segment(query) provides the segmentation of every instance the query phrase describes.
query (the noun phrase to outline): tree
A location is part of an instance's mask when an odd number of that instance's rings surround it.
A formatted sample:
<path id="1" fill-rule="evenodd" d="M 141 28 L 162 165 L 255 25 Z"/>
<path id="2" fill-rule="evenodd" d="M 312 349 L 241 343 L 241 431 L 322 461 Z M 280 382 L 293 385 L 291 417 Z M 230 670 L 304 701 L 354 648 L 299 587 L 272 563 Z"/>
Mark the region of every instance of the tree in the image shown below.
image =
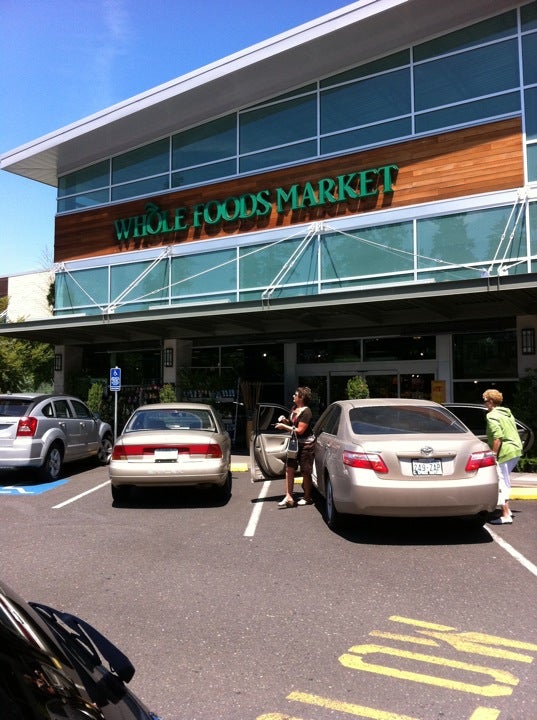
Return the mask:
<path id="1" fill-rule="evenodd" d="M 54 354 L 53 347 L 47 344 L 15 338 L 0 337 L 0 392 L 9 392 L 34 391 L 44 384 L 51 385 L 53 380 L 53 358 Z"/>

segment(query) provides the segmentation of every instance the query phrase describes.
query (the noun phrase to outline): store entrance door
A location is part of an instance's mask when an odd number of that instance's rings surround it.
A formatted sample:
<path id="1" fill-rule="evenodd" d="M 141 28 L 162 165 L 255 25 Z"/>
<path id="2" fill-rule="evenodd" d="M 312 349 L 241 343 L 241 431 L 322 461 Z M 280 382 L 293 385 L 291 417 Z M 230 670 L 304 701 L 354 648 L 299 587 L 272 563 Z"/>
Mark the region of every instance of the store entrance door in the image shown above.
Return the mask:
<path id="1" fill-rule="evenodd" d="M 360 373 L 336 372 L 329 373 L 329 402 L 348 398 L 346 390 L 348 380 L 357 374 L 361 374 L 367 382 L 370 398 L 402 398 L 431 399 L 431 384 L 435 377 L 433 373 L 422 373 L 418 372 L 408 373 L 399 373 L 396 369 L 391 370 L 367 370 Z"/>

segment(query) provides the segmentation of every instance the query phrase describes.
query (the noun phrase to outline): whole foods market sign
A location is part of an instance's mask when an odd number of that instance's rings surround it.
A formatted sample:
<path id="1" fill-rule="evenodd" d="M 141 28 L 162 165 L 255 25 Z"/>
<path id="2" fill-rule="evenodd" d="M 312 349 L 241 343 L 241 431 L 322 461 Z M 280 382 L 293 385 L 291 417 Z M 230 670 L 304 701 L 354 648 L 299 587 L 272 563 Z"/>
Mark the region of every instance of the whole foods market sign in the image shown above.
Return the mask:
<path id="1" fill-rule="evenodd" d="M 119 219 L 114 222 L 115 233 L 118 242 L 175 232 L 184 232 L 192 228 L 197 229 L 240 221 L 254 220 L 268 216 L 274 211 L 279 214 L 329 206 L 376 197 L 381 191 L 385 194 L 393 193 L 393 182 L 398 170 L 398 165 L 391 164 L 383 166 L 324 178 L 314 182 L 308 181 L 304 184 L 295 183 L 289 187 L 266 188 L 254 193 L 248 192 L 238 196 L 231 196 L 222 200 L 216 199 L 190 206 L 184 206 L 169 210 L 161 210 L 156 204 L 148 203 L 143 214 Z"/>

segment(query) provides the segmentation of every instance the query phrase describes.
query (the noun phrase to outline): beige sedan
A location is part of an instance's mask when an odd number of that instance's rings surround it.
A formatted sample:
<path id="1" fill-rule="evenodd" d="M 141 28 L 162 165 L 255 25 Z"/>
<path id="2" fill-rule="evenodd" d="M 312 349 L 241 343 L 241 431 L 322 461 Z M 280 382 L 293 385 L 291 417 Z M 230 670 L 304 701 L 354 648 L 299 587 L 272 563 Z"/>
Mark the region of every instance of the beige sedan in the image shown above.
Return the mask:
<path id="1" fill-rule="evenodd" d="M 475 516 L 483 521 L 496 507 L 498 496 L 498 478 L 495 458 L 488 446 L 471 432 L 447 409 L 431 401 L 396 399 L 340 400 L 329 406 L 315 425 L 317 440 L 315 462 L 314 483 L 326 501 L 326 520 L 330 527 L 336 526 L 342 513 L 375 516 L 412 517 Z"/>
<path id="2" fill-rule="evenodd" d="M 169 403 L 142 406 L 135 410 L 127 422 L 122 433 L 115 442 L 109 467 L 112 496 L 114 501 L 126 500 L 132 486 L 154 487 L 159 486 L 209 486 L 220 500 L 227 500 L 231 493 L 231 440 L 219 416 L 210 405 L 191 403 Z"/>

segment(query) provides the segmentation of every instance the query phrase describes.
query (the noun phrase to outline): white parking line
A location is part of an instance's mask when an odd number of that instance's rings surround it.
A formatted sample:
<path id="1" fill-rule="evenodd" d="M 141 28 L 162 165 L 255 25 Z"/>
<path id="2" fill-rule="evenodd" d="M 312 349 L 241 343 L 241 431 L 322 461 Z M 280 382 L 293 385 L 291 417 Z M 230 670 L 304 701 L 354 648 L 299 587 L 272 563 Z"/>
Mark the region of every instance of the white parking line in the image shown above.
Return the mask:
<path id="1" fill-rule="evenodd" d="M 82 493 L 67 500 L 59 504 L 52 507 L 52 509 L 59 509 L 91 493 L 108 485 L 110 481 L 107 481 L 103 483 Z"/>
<path id="2" fill-rule="evenodd" d="M 524 567 L 537 577 L 537 566 L 530 561 L 508 543 L 501 537 L 488 527 L 484 528 L 488 531 L 494 541 L 504 549 Z"/>
<path id="3" fill-rule="evenodd" d="M 271 483 L 270 481 L 265 481 L 262 486 L 255 505 L 252 511 L 248 524 L 244 533 L 244 537 L 252 537 L 254 536 L 259 519 L 263 506 L 262 500 L 266 497 Z"/>

